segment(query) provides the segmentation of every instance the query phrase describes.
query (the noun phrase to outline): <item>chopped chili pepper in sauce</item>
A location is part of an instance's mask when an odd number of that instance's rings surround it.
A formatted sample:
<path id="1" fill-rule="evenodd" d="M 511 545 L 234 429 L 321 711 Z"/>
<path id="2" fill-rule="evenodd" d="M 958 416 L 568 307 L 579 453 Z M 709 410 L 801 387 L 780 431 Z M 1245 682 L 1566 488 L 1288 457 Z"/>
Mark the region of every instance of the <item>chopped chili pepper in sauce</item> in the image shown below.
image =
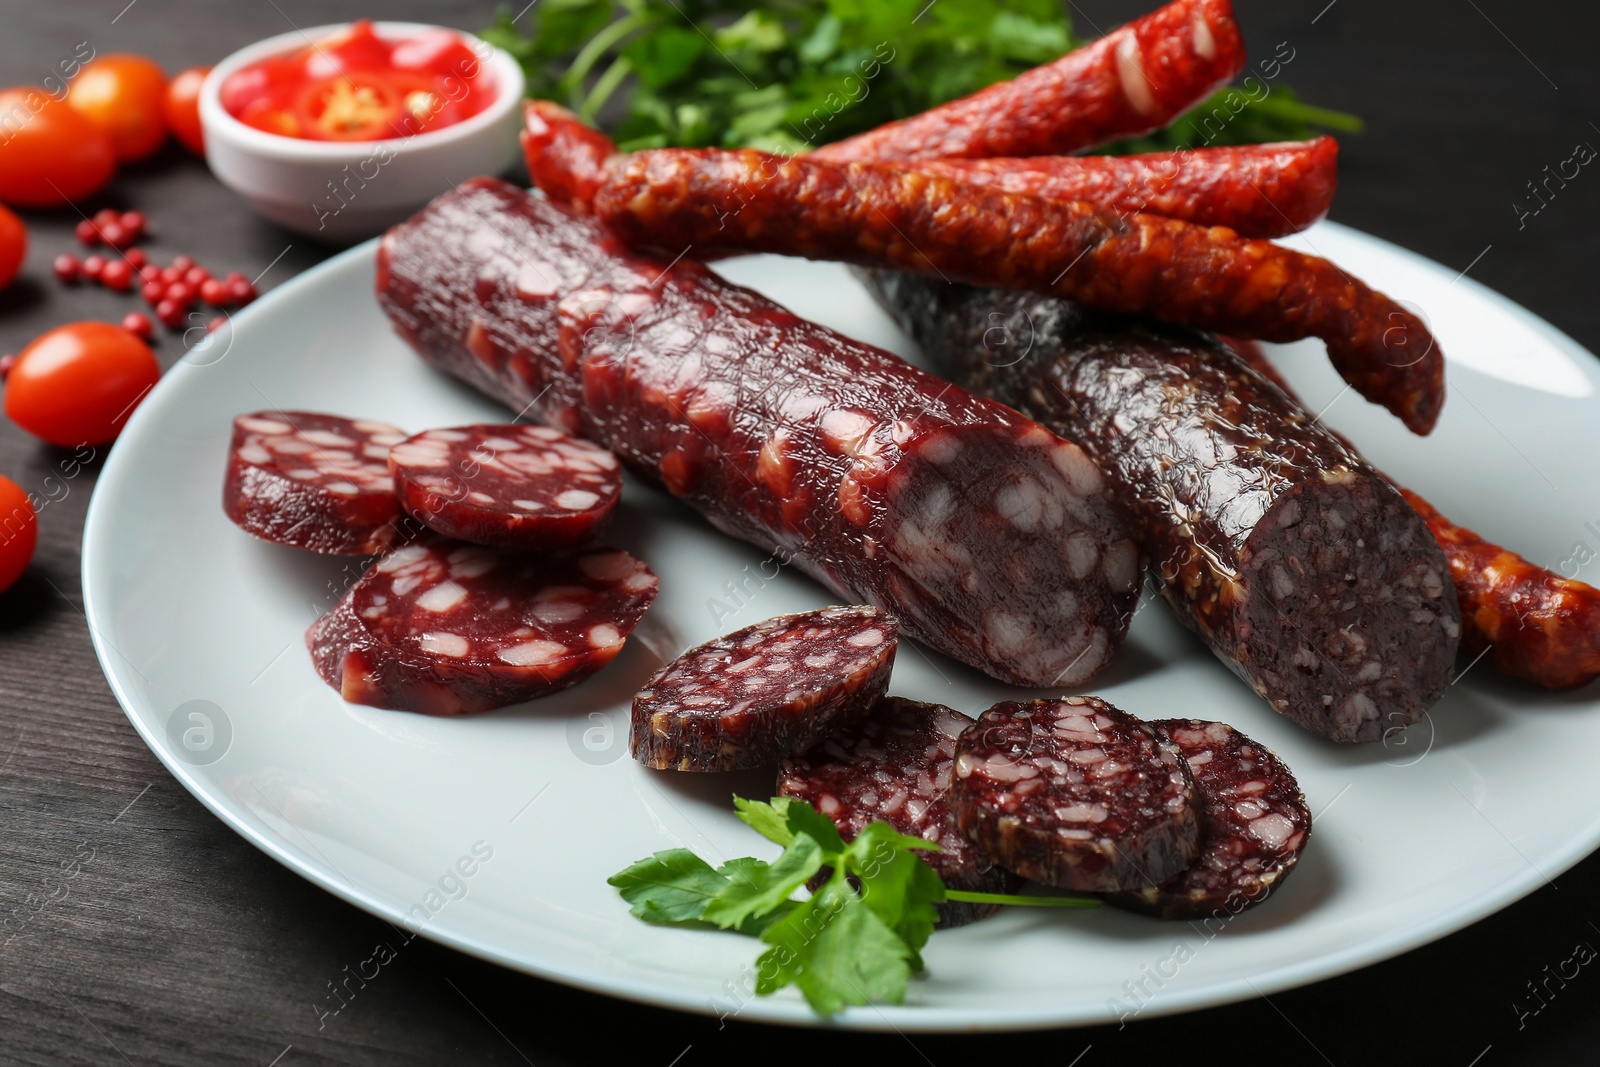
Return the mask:
<path id="1" fill-rule="evenodd" d="M 432 29 L 399 39 L 380 38 L 370 20 L 360 20 L 340 34 L 289 53 L 262 60 L 234 72 L 221 86 L 222 107 L 246 125 L 282 136 L 325 141 L 370 141 L 404 137 L 453 125 L 481 112 L 494 99 L 495 85 L 480 60 L 462 36 L 446 29 Z"/>

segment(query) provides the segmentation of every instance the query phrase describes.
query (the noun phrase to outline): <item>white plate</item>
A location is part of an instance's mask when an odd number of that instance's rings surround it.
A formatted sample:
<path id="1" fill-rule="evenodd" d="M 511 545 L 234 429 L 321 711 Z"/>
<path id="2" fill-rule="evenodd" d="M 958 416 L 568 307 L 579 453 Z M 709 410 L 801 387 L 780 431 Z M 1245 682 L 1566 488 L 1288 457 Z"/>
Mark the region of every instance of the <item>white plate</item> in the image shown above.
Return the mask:
<path id="1" fill-rule="evenodd" d="M 684 845 L 715 859 L 770 851 L 731 815 L 729 795 L 770 796 L 770 775 L 664 775 L 625 758 L 628 698 L 655 667 L 683 648 L 752 621 L 835 599 L 805 578 L 763 567 L 763 553 L 722 536 L 665 496 L 630 484 L 614 540 L 646 558 L 662 577 L 661 597 L 620 659 L 589 683 L 541 703 L 453 721 L 345 704 L 315 676 L 301 638 L 309 622 L 334 603 L 354 564 L 260 543 L 231 526 L 218 506 L 232 415 L 277 406 L 385 419 L 414 429 L 507 417 L 505 410 L 428 370 L 391 333 L 374 302 L 370 243 L 289 282 L 238 316 L 231 348 L 176 367 L 136 413 L 108 460 L 90 506 L 83 551 L 86 610 L 105 673 L 134 726 L 176 777 L 229 825 L 275 858 L 344 899 L 451 946 L 548 978 L 657 1005 L 787 1023 L 814 1021 L 795 993 L 752 999 L 747 978 L 759 946 L 740 936 L 653 928 L 631 918 L 605 877 L 654 850 Z M 843 1025 L 906 1030 L 996 1029 L 1091 1023 L 1195 1009 L 1308 983 L 1394 955 L 1472 923 L 1537 888 L 1600 844 L 1600 703 L 1593 692 L 1551 696 L 1503 683 L 1480 664 L 1419 725 L 1383 744 L 1346 748 L 1319 740 L 1273 714 L 1157 606 L 1140 613 L 1115 667 L 1093 690 L 1141 717 L 1197 716 L 1232 722 L 1275 750 L 1295 769 L 1317 818 L 1300 870 L 1270 903 L 1213 929 L 1118 913 L 1013 913 L 934 937 L 906 1006 L 850 1010 Z M 1315 343 L 1275 350 L 1297 387 L 1402 483 L 1421 489 L 1446 512 L 1548 564 L 1600 550 L 1597 369 L 1588 353 L 1548 325 L 1453 272 L 1349 229 L 1325 224 L 1296 240 L 1425 311 L 1450 357 L 1451 398 L 1437 432 L 1420 440 L 1340 386 Z M 727 262 L 724 271 L 805 314 L 865 340 L 905 350 L 905 341 L 840 267 L 761 257 Z M 893 691 L 975 712 L 1014 692 L 946 659 L 908 646 L 896 666 Z"/>

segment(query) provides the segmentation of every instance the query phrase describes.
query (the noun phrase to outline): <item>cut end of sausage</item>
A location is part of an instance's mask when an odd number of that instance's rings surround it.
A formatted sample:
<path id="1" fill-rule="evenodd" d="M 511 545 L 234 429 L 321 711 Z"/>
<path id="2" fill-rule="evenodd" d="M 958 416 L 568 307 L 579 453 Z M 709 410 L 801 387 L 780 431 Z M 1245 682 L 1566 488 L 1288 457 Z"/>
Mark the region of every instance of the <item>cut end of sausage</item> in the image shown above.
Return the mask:
<path id="1" fill-rule="evenodd" d="M 1365 472 L 1332 470 L 1283 494 L 1260 520 L 1241 551 L 1238 671 L 1275 709 L 1311 731 L 1342 743 L 1378 740 L 1419 720 L 1450 684 L 1461 633 L 1461 617 L 1448 562 L 1423 520 L 1386 482 Z"/>
<path id="2" fill-rule="evenodd" d="M 804 751 L 835 730 L 846 728 L 865 715 L 886 690 L 897 646 L 897 624 L 893 618 L 873 607 L 851 605 L 775 617 L 691 649 L 660 671 L 634 698 L 629 746 L 635 759 L 653 769 L 710 772 L 770 766 L 787 756 Z"/>
<path id="3" fill-rule="evenodd" d="M 388 466 L 388 451 L 405 437 L 405 431 L 386 423 L 309 412 L 271 410 L 236 416 L 223 495 L 224 511 L 233 522 L 257 538 L 321 553 L 341 555 L 364 555 L 382 552 L 402 538 L 402 518 Z"/>
<path id="4" fill-rule="evenodd" d="M 861 721 L 834 733 L 805 754 L 784 761 L 778 778 L 778 794 L 807 802 L 834 822 L 847 842 L 876 820 L 888 822 L 900 833 L 938 843 L 941 851 L 916 853 L 937 872 L 947 889 L 1010 894 L 1020 887 L 1021 879 L 988 861 L 957 826 L 947 800 L 958 737 L 974 720 L 945 706 L 886 696 Z M 997 912 L 1000 906 L 949 901 L 938 906 L 941 929 L 962 926 Z"/>
<path id="5" fill-rule="evenodd" d="M 622 485 L 619 461 L 610 452 L 550 427 L 514 424 L 469 426 L 425 431 L 398 443 L 388 455 L 394 486 L 407 513 L 445 537 L 511 550 L 558 550 L 572 547 L 597 538 L 606 528 L 620 498 Z"/>
<path id="6" fill-rule="evenodd" d="M 1123 528 L 1098 469 L 1078 447 L 1038 428 L 990 424 L 933 430 L 905 447 L 913 462 L 902 462 L 890 475 L 886 491 L 885 551 L 888 557 L 890 609 L 942 651 L 966 662 L 988 662 L 990 674 L 1017 685 L 1070 686 L 1088 681 L 1107 666 L 1128 625 L 1141 577 L 1139 554 Z M 997 543 L 1009 546 L 1003 558 L 994 557 Z"/>
<path id="7" fill-rule="evenodd" d="M 1107 904 L 1165 919 L 1227 919 L 1263 902 L 1289 876 L 1309 840 L 1312 816 L 1292 772 L 1272 752 L 1223 723 L 1184 719 L 1151 722 L 1181 751 L 1193 778 L 1201 812 L 1201 848 L 1199 856 L 1187 870 L 1163 884 L 1107 895 Z"/>
<path id="8" fill-rule="evenodd" d="M 1005 703 L 990 708 L 959 738 L 949 801 L 959 826 L 989 859 L 1035 882 L 1067 889 L 1101 892 L 1159 884 L 1185 870 L 1200 851 L 1198 804 L 1189 770 L 1173 743 L 1151 726 L 1092 696 Z"/>

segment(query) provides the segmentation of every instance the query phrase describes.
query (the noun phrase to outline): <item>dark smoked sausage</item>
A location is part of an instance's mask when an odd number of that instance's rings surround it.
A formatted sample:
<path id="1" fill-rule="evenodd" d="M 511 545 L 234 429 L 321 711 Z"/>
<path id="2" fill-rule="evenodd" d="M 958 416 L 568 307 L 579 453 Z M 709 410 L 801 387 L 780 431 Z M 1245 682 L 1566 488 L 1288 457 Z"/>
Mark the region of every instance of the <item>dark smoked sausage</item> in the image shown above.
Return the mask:
<path id="1" fill-rule="evenodd" d="M 1079 202 L 1030 196 L 883 165 L 826 163 L 806 156 L 785 158 L 749 150 L 665 149 L 618 158 L 594 198 L 595 215 L 633 246 L 701 257 L 734 252 L 770 252 L 915 272 L 978 285 L 1035 291 L 1073 299 L 1098 310 L 1155 316 L 1167 321 L 1276 342 L 1320 336 L 1336 369 L 1360 394 L 1386 407 L 1418 434 L 1432 430 L 1444 399 L 1444 357 L 1420 319 L 1388 297 L 1359 282 L 1326 260 L 1231 232 L 1145 214 L 1119 215 Z"/>
<path id="2" fill-rule="evenodd" d="M 1489 649 L 1486 661 L 1505 675 L 1556 690 L 1580 687 L 1600 676 L 1600 589 L 1550 571 L 1450 520 L 1414 491 L 1396 487 L 1422 517 L 1448 558 L 1462 611 L 1462 653 L 1475 659 Z M 1295 393 L 1258 346 L 1228 339 L 1238 356 L 1294 398 Z"/>
<path id="3" fill-rule="evenodd" d="M 819 158 L 859 161 L 895 159 L 1057 155 L 1162 128 L 1243 70 L 1246 56 L 1229 0 L 1176 0 L 1053 62 L 950 103 L 818 149 Z"/>
<path id="4" fill-rule="evenodd" d="M 721 530 L 772 550 L 851 601 L 878 607 L 897 617 L 903 632 L 1008 682 L 1073 686 L 1105 667 L 1123 634 L 1138 588 L 1138 557 L 1098 471 L 1082 450 L 1001 404 L 974 396 L 883 352 L 819 327 L 685 259 L 672 264 L 628 253 L 602 227 L 503 182 L 485 179 L 465 183 L 386 236 L 378 256 L 378 298 L 398 331 L 426 360 L 507 403 L 611 449 L 625 464 L 700 510 Z"/>
<path id="5" fill-rule="evenodd" d="M 1090 312 L 1066 300 L 945 285 L 910 275 L 868 272 L 868 287 L 942 370 L 964 385 L 1016 406 L 1081 441 L 1115 485 L 1165 599 L 1221 660 L 1282 714 L 1315 733 L 1340 741 L 1372 741 L 1416 721 L 1449 685 L 1462 626 L 1448 563 L 1421 519 L 1380 475 L 1213 337 L 1195 331 Z"/>

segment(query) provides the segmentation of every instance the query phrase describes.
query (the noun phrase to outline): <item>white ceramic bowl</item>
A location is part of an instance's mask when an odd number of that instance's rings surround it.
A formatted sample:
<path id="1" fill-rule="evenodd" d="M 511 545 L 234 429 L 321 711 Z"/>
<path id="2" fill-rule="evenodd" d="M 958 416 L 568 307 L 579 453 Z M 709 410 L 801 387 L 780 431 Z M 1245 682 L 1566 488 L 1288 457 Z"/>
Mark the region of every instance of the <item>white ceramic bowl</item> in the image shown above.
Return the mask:
<path id="1" fill-rule="evenodd" d="M 524 76 L 511 55 L 465 32 L 455 31 L 477 55 L 494 87 L 495 99 L 483 111 L 459 123 L 402 138 L 362 142 L 325 142 L 274 135 L 245 125 L 222 108 L 219 88 L 232 73 L 267 57 L 287 53 L 337 34 L 348 24 L 333 24 L 282 34 L 241 49 L 217 64 L 202 84 L 199 105 L 208 165 L 219 180 L 242 196 L 260 214 L 288 228 L 326 242 L 342 244 L 370 237 L 408 216 L 453 185 L 473 176 L 505 173 L 517 160 Z M 416 22 L 376 22 L 378 36 L 392 39 L 440 28 Z"/>

